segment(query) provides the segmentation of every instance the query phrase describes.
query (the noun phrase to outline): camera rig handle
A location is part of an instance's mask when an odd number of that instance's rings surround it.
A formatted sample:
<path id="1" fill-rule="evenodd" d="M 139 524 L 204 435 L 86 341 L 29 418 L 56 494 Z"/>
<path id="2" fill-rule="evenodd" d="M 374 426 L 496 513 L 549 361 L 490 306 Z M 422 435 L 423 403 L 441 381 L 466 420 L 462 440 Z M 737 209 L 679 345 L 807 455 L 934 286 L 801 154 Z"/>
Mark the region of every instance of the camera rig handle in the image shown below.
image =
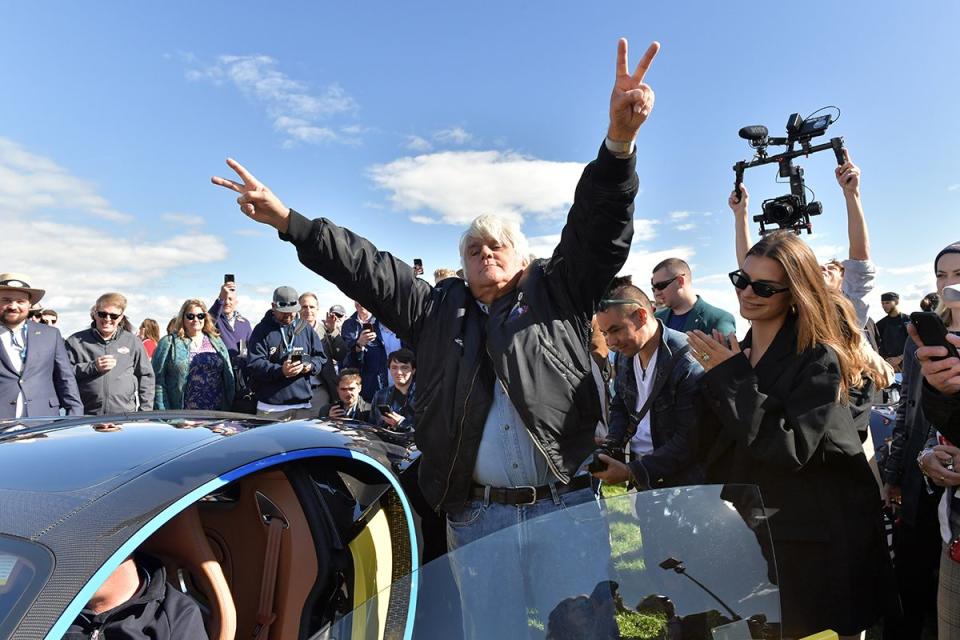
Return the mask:
<path id="1" fill-rule="evenodd" d="M 835 137 L 830 140 L 830 143 L 834 151 L 838 165 L 843 165 L 846 161 L 844 150 L 845 149 L 842 137 Z"/>
<path id="2" fill-rule="evenodd" d="M 740 187 L 742 183 L 744 172 L 747 164 L 743 161 L 739 161 L 734 165 L 735 175 L 735 179 L 734 190 L 736 194 L 736 200 L 738 204 L 742 198 L 742 193 Z"/>

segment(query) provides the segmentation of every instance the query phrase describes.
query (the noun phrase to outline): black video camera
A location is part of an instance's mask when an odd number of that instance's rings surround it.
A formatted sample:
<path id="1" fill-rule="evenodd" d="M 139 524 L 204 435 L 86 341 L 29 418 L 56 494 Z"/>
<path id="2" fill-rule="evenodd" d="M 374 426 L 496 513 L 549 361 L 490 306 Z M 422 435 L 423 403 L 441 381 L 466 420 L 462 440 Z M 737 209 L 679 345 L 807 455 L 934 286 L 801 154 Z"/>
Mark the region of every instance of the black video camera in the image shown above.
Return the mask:
<path id="1" fill-rule="evenodd" d="M 779 163 L 779 177 L 789 179 L 791 190 L 790 194 L 766 200 L 762 204 L 762 214 L 754 216 L 753 221 L 760 223 L 760 233 L 764 234 L 778 230 L 790 230 L 799 235 L 803 230 L 812 233 L 811 217 L 823 213 L 820 201 L 807 202 L 803 168 L 793 164 L 793 159 L 832 148 L 839 166 L 845 163 L 843 139 L 839 137 L 833 138 L 827 143 L 811 145 L 812 139 L 825 133 L 827 129 L 836 119 L 833 114 L 817 115 L 821 110 L 804 119 L 796 112 L 789 117 L 786 127 L 787 137 L 769 137 L 767 128 L 761 125 L 749 126 L 740 129 L 739 136 L 747 140 L 756 153 L 754 160 L 737 162 L 733 167 L 736 174 L 735 186 L 738 202 L 741 195 L 739 186 L 743 179 L 743 174 L 746 169 L 773 163 Z M 786 152 L 770 156 L 767 152 L 767 146 L 787 146 Z"/>

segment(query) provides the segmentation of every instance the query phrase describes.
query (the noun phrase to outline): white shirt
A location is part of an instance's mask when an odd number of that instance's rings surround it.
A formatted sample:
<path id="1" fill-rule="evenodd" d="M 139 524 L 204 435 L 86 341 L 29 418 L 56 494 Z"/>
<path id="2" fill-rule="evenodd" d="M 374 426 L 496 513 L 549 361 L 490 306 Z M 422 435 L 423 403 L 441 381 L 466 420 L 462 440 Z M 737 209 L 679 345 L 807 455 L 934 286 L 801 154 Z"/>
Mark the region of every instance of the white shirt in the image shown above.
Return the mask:
<path id="1" fill-rule="evenodd" d="M 639 353 L 633 357 L 633 365 L 637 388 L 637 403 L 634 411 L 639 412 L 642 408 L 650 395 L 654 384 L 657 358 L 659 351 L 659 346 L 652 355 L 645 371 L 641 365 Z M 650 411 L 648 410 L 639 423 L 635 434 L 630 442 L 630 448 L 632 453 L 637 456 L 653 452 L 653 446 L 650 421 Z"/>
<path id="2" fill-rule="evenodd" d="M 23 343 L 25 349 L 25 339 L 23 330 L 24 322 L 11 329 L 4 325 L 0 331 L 0 343 L 3 347 L 9 360 L 18 374 L 20 372 L 24 363 L 22 357 L 21 349 L 13 346 L 12 338 L 15 333 L 19 342 Z M 15 413 L 15 417 L 19 418 L 23 416 L 23 410 L 24 398 L 22 388 L 17 397 Z"/>

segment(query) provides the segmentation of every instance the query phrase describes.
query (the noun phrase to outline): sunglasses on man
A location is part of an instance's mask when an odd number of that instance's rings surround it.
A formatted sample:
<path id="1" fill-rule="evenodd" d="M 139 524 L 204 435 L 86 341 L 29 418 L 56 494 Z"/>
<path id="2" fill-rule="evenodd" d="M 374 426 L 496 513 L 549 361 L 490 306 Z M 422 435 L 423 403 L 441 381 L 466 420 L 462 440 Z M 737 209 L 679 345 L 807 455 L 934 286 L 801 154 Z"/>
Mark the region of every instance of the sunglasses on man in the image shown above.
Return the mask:
<path id="1" fill-rule="evenodd" d="M 114 321 L 119 320 L 123 314 L 117 314 L 111 313 L 104 311 L 97 311 L 96 313 L 97 317 L 101 319 L 105 319 L 109 318 Z"/>
<path id="2" fill-rule="evenodd" d="M 771 284 L 761 281 L 753 281 L 743 270 L 736 270 L 728 274 L 733 285 L 738 289 L 743 290 L 750 286 L 758 297 L 769 298 L 776 294 L 789 291 L 789 287 L 783 288 L 778 288 Z"/>
<path id="3" fill-rule="evenodd" d="M 187 313 L 183 316 L 188 320 L 205 320 L 206 314 L 202 312 L 198 313 Z"/>
<path id="4" fill-rule="evenodd" d="M 662 291 L 672 283 L 678 278 L 680 274 L 679 274 L 667 280 L 656 282 L 651 282 L 651 287 L 656 291 Z"/>
<path id="5" fill-rule="evenodd" d="M 639 301 L 631 299 L 604 299 L 599 301 L 597 308 L 599 312 L 606 312 L 611 306 L 630 305 L 634 305 L 643 306 L 643 304 Z"/>

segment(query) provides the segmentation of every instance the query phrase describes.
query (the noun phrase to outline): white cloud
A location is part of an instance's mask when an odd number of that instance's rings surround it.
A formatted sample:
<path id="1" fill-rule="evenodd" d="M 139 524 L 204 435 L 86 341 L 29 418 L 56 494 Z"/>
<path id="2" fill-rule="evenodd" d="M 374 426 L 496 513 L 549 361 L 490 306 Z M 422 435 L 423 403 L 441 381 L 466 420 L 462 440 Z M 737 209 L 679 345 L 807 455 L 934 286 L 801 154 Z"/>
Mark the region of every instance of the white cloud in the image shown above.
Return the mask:
<path id="1" fill-rule="evenodd" d="M 460 225 L 466 224 L 481 213 L 493 213 L 508 216 L 518 220 L 527 215 L 557 217 L 565 215 L 571 203 L 575 186 L 583 169 L 583 163 L 545 161 L 511 152 L 487 151 L 450 151 L 397 159 L 387 164 L 370 167 L 369 174 L 376 185 L 390 193 L 390 200 L 396 209 L 409 212 L 431 211 L 437 214 L 442 222 Z"/>
<path id="2" fill-rule="evenodd" d="M 31 152 L 11 140 L 0 137 L 0 210 L 6 215 L 18 215 L 37 213 L 58 209 L 70 209 L 80 211 L 85 215 L 116 222 L 130 222 L 133 216 L 118 211 L 102 196 L 98 194 L 93 184 L 72 174 L 48 158 Z"/>
<path id="3" fill-rule="evenodd" d="M 202 226 L 206 220 L 202 216 L 190 214 L 172 213 L 166 213 L 161 216 L 163 220 L 177 225 L 190 226 Z"/>
<path id="4" fill-rule="evenodd" d="M 462 145 L 469 142 L 474 138 L 471 134 L 461 127 L 454 127 L 435 132 L 433 135 L 434 140 L 444 144 L 449 144 Z"/>
<path id="5" fill-rule="evenodd" d="M 675 229 L 679 231 L 688 231 L 693 229 L 697 226 L 693 223 L 685 223 L 676 226 Z"/>
<path id="6" fill-rule="evenodd" d="M 106 291 L 120 291 L 129 298 L 128 314 L 138 319 L 148 313 L 159 320 L 174 314 L 183 300 L 157 293 L 158 283 L 181 270 L 187 275 L 181 278 L 188 287 L 204 264 L 224 260 L 228 249 L 218 236 L 198 232 L 197 226 L 204 221 L 199 217 L 180 213 L 166 213 L 162 219 L 180 226 L 170 231 L 163 226 L 149 230 L 133 226 L 106 225 L 100 228 L 85 223 L 64 222 L 71 219 L 88 220 L 93 216 L 113 221 L 130 217 L 119 213 L 86 182 L 71 174 L 52 161 L 0 137 L 0 205 L 4 213 L 3 233 L 7 239 L 3 246 L 3 259 L 10 269 L 28 274 L 33 284 L 48 291 L 41 304 L 59 311 L 61 330 L 67 335 L 88 325 L 90 307 L 98 296 Z M 10 199 L 21 206 L 6 205 Z"/>
<path id="7" fill-rule="evenodd" d="M 411 222 L 418 224 L 424 224 L 428 225 L 437 224 L 441 222 L 433 218 L 426 216 L 418 215 L 414 215 L 409 218 Z"/>
<path id="8" fill-rule="evenodd" d="M 338 84 L 333 83 L 317 94 L 311 93 L 307 84 L 291 78 L 276 68 L 278 64 L 274 58 L 263 55 L 251 55 L 243 56 L 223 55 L 218 57 L 215 64 L 201 69 L 191 69 L 186 72 L 187 79 L 198 81 L 210 81 L 218 84 L 229 83 L 246 95 L 263 105 L 276 130 L 285 136 L 285 146 L 292 146 L 298 143 L 308 143 L 313 144 L 337 140 L 347 142 L 353 141 L 341 137 L 332 128 L 318 124 L 321 120 L 356 111 L 358 107 L 354 99 Z M 341 131 L 349 136 L 359 135 L 365 130 L 357 125 L 342 126 Z"/>
<path id="9" fill-rule="evenodd" d="M 878 272 L 887 274 L 896 275 L 929 274 L 933 273 L 932 265 L 928 262 L 919 264 L 901 267 L 886 267 L 878 266 L 877 268 Z"/>
<path id="10" fill-rule="evenodd" d="M 559 233 L 539 236 L 529 237 L 528 242 L 530 253 L 537 258 L 548 258 L 552 256 L 553 252 L 560 240 L 562 234 Z"/>
<path id="11" fill-rule="evenodd" d="M 951 191 L 955 191 L 960 190 L 960 184 L 952 184 L 947 187 L 947 190 L 953 192 Z"/>
<path id="12" fill-rule="evenodd" d="M 633 242 L 643 242 L 651 240 L 656 237 L 656 231 L 655 226 L 660 222 L 650 219 L 634 218 L 634 231 Z"/>
<path id="13" fill-rule="evenodd" d="M 432 150 L 432 145 L 429 141 L 422 137 L 414 135 L 408 135 L 405 147 L 410 150 L 419 152 Z"/>
<path id="14" fill-rule="evenodd" d="M 693 214 L 689 211 L 675 211 L 669 213 L 670 219 L 674 221 L 684 220 L 688 218 Z"/>
<path id="15" fill-rule="evenodd" d="M 654 251 L 636 250 L 631 252 L 624 266 L 620 271 L 620 275 L 631 275 L 635 284 L 642 287 L 648 282 L 654 266 L 663 260 L 672 257 L 684 259 L 689 263 L 695 254 L 695 250 L 688 246 L 678 246 L 672 248 Z"/>

